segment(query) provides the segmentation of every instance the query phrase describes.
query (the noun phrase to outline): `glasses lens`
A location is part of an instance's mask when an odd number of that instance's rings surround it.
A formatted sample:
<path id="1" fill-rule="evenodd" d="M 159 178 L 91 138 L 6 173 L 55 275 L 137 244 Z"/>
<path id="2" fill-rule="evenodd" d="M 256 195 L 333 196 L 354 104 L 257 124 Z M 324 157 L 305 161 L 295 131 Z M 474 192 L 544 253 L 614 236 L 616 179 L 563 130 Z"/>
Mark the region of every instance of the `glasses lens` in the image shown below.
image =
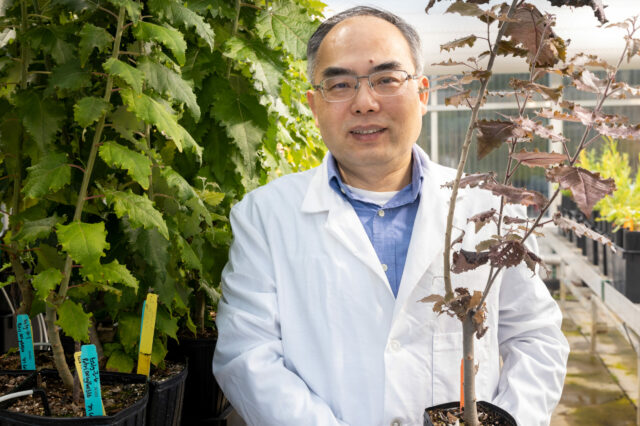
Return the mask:
<path id="1" fill-rule="evenodd" d="M 326 99 L 330 101 L 337 101 L 350 99 L 355 93 L 357 83 L 357 79 L 353 76 L 346 75 L 344 76 L 338 76 L 325 79 L 323 83 L 323 93 Z"/>
<path id="2" fill-rule="evenodd" d="M 381 95 L 385 95 L 386 96 L 399 94 L 405 85 L 408 77 L 407 73 L 403 71 L 383 71 L 371 74 L 369 78 L 375 92 Z"/>

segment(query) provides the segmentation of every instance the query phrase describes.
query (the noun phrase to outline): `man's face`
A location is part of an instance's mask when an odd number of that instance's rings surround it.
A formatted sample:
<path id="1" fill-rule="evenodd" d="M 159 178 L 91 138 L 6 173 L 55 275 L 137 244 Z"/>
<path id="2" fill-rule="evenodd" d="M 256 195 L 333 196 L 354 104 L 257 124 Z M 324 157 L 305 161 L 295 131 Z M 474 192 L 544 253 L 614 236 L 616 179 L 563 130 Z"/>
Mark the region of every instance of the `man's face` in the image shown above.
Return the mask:
<path id="1" fill-rule="evenodd" d="M 424 76 L 417 80 L 409 80 L 401 94 L 393 96 L 379 96 L 368 85 L 366 79 L 360 79 L 360 87 L 352 99 L 341 102 L 326 102 L 319 90 L 307 92 L 307 97 L 325 144 L 335 157 L 343 171 L 353 174 L 366 170 L 375 170 L 380 173 L 391 173 L 406 167 L 410 163 L 412 146 L 418 138 L 421 129 L 422 117 L 427 111 L 428 93 L 418 93 L 422 87 L 428 87 L 428 81 Z M 313 84 L 317 84 L 340 68 L 353 75 L 367 75 L 382 68 L 402 70 L 414 75 L 415 69 L 408 43 L 400 31 L 392 24 L 382 19 L 369 16 L 359 16 L 344 20 L 333 28 L 322 42 L 318 51 L 315 74 L 312 78 Z"/>

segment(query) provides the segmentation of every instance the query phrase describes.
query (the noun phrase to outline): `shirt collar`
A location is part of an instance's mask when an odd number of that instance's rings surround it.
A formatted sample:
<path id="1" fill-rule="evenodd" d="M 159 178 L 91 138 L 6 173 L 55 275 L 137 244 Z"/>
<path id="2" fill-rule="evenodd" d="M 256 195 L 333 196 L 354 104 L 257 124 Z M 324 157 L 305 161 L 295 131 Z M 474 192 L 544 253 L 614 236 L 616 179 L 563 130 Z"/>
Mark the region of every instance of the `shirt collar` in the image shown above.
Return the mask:
<path id="1" fill-rule="evenodd" d="M 395 207 L 414 202 L 419 196 L 424 176 L 423 169 L 422 159 L 418 151 L 417 145 L 414 144 L 412 148 L 412 175 L 411 182 L 406 186 L 384 206 L 387 207 Z M 335 157 L 329 151 L 327 160 L 328 182 L 331 187 L 340 195 L 346 199 L 363 201 L 345 185 L 340 175 Z"/>

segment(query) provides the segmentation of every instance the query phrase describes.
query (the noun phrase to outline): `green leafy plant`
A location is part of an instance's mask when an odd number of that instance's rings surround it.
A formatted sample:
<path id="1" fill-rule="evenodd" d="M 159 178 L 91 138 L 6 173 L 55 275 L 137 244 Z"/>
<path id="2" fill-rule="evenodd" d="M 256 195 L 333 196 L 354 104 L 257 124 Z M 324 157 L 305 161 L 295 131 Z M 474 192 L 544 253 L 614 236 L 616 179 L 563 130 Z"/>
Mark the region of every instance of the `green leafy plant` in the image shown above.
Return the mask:
<path id="1" fill-rule="evenodd" d="M 599 211 L 601 217 L 597 220 L 604 220 L 612 223 L 616 229 L 622 227 L 631 231 L 637 231 L 640 227 L 640 178 L 637 172 L 634 180 L 629 162 L 628 154 L 618 152 L 617 143 L 613 138 L 605 137 L 606 142 L 602 152 L 599 156 L 595 150 L 583 151 L 580 155 L 579 159 L 581 167 L 600 174 L 604 178 L 612 178 L 616 186 L 616 190 L 599 201 L 594 206 L 594 210 Z"/>
<path id="2" fill-rule="evenodd" d="M 205 327 L 205 305 L 215 305 L 219 278 L 231 236 L 227 218 L 229 207 L 248 190 L 279 174 L 317 164 L 323 152 L 309 112 L 302 102 L 306 83 L 302 77 L 304 40 L 323 5 L 312 1 L 253 3 L 218 1 L 181 2 L 176 0 L 38 1 L 0 1 L 0 203 L 7 207 L 2 213 L 10 217 L 10 228 L 1 244 L 22 294 L 21 313 L 46 313 L 48 332 L 57 368 L 66 386 L 71 387 L 74 381 L 65 360 L 59 330 L 77 342 L 93 342 L 102 350 L 96 326 L 101 323 L 117 324 L 115 339 L 104 344 L 106 368 L 130 372 L 137 356 L 142 301 L 150 290 L 158 294 L 159 302 L 152 361 L 156 365 L 165 357 L 168 338 L 176 338 L 181 325 L 194 332 Z"/>

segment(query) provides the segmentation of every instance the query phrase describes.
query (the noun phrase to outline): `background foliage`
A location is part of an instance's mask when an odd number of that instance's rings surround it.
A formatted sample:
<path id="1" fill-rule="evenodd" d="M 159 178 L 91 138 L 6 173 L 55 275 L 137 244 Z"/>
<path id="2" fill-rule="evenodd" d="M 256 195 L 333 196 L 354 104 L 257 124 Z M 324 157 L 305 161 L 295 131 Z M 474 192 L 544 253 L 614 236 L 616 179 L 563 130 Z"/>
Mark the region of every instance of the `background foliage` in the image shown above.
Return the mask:
<path id="1" fill-rule="evenodd" d="M 153 363 L 161 362 L 166 352 L 167 337 L 176 338 L 180 327 L 196 332 L 196 326 L 205 327 L 204 301 L 214 304 L 230 238 L 228 210 L 244 193 L 278 175 L 317 165 L 324 149 L 303 98 L 307 85 L 304 75 L 305 46 L 324 5 L 314 0 L 263 2 L 220 0 L 151 0 L 143 3 L 130 0 L 0 0 L 0 199 L 2 214 L 10 216 L 10 225 L 2 240 L 4 268 L 12 268 L 11 280 L 18 282 L 24 297 L 21 311 L 33 315 L 46 311 L 51 322 L 49 333 L 56 350 L 55 321 L 65 334 L 77 341 L 90 341 L 97 322 L 118 323 L 116 338 L 104 346 L 108 369 L 132 370 L 137 350 L 141 304 L 149 290 L 160 295 Z"/>

